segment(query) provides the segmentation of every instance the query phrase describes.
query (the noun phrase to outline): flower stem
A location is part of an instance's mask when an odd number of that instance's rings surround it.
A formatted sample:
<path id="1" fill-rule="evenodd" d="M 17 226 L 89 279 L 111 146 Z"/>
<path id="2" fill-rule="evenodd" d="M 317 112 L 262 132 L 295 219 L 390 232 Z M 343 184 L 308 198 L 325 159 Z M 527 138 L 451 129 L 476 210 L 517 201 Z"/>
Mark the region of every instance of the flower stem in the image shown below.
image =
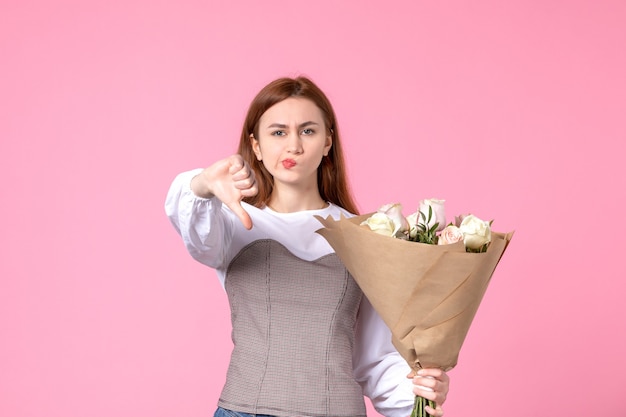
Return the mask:
<path id="1" fill-rule="evenodd" d="M 428 406 L 435 410 L 436 404 L 434 401 L 426 399 L 420 396 L 415 396 L 414 406 L 410 417 L 426 417 L 430 415 L 430 414 L 426 412 L 425 407 Z"/>

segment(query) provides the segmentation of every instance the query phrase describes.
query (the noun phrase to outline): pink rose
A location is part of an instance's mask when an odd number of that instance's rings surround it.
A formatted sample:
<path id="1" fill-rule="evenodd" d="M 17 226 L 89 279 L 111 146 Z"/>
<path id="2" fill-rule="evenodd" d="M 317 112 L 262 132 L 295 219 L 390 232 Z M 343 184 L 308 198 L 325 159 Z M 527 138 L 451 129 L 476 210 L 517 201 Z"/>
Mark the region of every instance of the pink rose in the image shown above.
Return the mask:
<path id="1" fill-rule="evenodd" d="M 470 214 L 461 214 L 463 215 L 455 216 L 455 220 L 454 223 L 457 227 L 461 227 L 460 226 L 464 218 L 468 216 Z"/>
<path id="2" fill-rule="evenodd" d="M 449 225 L 444 228 L 439 236 L 438 240 L 438 244 L 441 245 L 448 244 L 452 244 L 464 240 L 464 235 L 460 228 L 453 225 Z"/>
<path id="3" fill-rule="evenodd" d="M 418 210 L 420 214 L 419 223 L 425 225 L 428 230 L 438 223 L 437 231 L 443 230 L 445 226 L 445 209 L 444 204 L 445 200 L 431 198 L 420 201 Z M 429 211 L 432 213 L 429 221 Z"/>

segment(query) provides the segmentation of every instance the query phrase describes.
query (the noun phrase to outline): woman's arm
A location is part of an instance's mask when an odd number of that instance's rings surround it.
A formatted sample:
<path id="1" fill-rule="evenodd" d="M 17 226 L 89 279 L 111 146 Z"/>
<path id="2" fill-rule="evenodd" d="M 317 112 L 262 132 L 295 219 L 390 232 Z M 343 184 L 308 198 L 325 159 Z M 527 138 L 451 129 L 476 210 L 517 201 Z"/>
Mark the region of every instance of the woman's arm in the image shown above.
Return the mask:
<path id="1" fill-rule="evenodd" d="M 165 205 L 165 211 L 176 231 L 180 234 L 187 249 L 191 256 L 198 261 L 213 268 L 218 268 L 223 263 L 225 254 L 232 238 L 233 226 L 233 218 L 222 209 L 222 203 L 216 196 L 206 197 L 198 197 L 191 189 L 192 179 L 201 173 L 203 169 L 198 169 L 179 174 L 172 183 L 167 194 Z"/>
<path id="2" fill-rule="evenodd" d="M 226 254 L 234 232 L 234 220 L 236 215 L 247 230 L 252 228 L 252 222 L 248 214 L 241 206 L 241 199 L 255 195 L 258 191 L 254 173 L 240 155 L 235 154 L 214 163 L 207 168 L 186 172 L 177 176 L 170 187 L 165 204 L 165 210 L 175 228 L 182 237 L 189 252 L 196 260 L 213 268 L 217 268 L 224 264 Z M 223 205 L 227 206 L 230 210 L 223 209 Z"/>
<path id="3" fill-rule="evenodd" d="M 361 306 L 356 331 L 354 357 L 354 367 L 355 377 L 363 388 L 365 395 L 369 397 L 377 411 L 387 417 L 409 417 L 413 407 L 416 394 L 438 401 L 436 410 L 430 410 L 434 416 L 444 415 L 440 405 L 445 401 L 448 391 L 449 379 L 446 373 L 438 369 L 424 369 L 420 375 L 414 377 L 409 366 L 397 351 L 391 342 L 391 332 L 373 308 L 368 300 L 364 296 Z M 423 389 L 418 386 L 428 388 Z"/>
<path id="4" fill-rule="evenodd" d="M 414 402 L 413 386 L 411 380 L 406 378 L 411 368 L 391 344 L 391 334 L 388 328 L 364 296 L 361 305 L 356 330 L 354 356 L 353 360 L 355 377 L 362 387 L 365 395 L 371 400 L 373 405 L 378 412 L 387 417 L 408 417 L 411 413 Z"/>

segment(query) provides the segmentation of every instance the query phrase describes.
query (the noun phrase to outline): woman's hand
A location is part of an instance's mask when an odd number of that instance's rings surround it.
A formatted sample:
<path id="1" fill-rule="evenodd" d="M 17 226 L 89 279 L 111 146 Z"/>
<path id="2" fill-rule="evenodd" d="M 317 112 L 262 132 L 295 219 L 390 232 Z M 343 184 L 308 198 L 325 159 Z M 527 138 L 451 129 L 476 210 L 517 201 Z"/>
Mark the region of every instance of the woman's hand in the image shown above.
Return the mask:
<path id="1" fill-rule="evenodd" d="M 240 154 L 236 154 L 224 159 L 216 162 L 212 165 L 206 168 L 199 174 L 192 179 L 191 186 L 192 190 L 197 196 L 207 198 L 214 196 L 224 203 L 236 214 L 247 229 L 251 229 L 253 225 L 251 219 L 240 203 L 243 198 L 253 196 L 258 193 L 258 187 L 256 181 L 254 172 Z"/>
<path id="2" fill-rule="evenodd" d="M 426 368 L 418 370 L 417 375 L 412 372 L 407 376 L 413 379 L 414 388 L 413 392 L 417 395 L 435 402 L 436 404 L 436 409 L 427 406 L 426 411 L 431 415 L 435 417 L 439 417 L 443 416 L 443 412 L 442 405 L 446 400 L 449 389 L 449 376 L 443 370 L 436 368 Z"/>

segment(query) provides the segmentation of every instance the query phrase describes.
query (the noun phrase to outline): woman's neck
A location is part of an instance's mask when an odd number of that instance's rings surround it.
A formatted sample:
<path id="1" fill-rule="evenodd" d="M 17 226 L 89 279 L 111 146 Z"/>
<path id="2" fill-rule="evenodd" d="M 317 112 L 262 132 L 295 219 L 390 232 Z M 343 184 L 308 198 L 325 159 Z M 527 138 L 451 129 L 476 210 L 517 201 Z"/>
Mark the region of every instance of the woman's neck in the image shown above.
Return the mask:
<path id="1" fill-rule="evenodd" d="M 298 190 L 290 192 L 289 190 L 280 190 L 274 189 L 267 205 L 269 208 L 276 212 L 283 213 L 290 213 L 309 210 L 316 210 L 326 208 L 329 204 L 323 200 L 317 191 L 308 193 L 303 193 Z"/>

